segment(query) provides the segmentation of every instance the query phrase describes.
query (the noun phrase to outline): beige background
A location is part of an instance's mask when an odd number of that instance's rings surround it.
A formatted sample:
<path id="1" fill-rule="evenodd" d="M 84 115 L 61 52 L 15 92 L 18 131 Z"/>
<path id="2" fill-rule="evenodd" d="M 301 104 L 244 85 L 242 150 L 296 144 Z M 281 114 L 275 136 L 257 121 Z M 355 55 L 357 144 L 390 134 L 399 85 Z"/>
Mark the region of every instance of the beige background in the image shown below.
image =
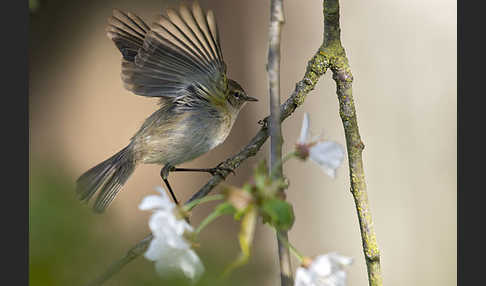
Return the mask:
<path id="1" fill-rule="evenodd" d="M 353 87 L 361 135 L 366 147 L 363 156 L 370 203 L 381 253 L 384 285 L 456 285 L 456 265 L 456 84 L 456 1 L 393 1 L 387 0 L 365 1 L 341 1 L 342 40 L 349 58 L 355 80 Z M 123 89 L 120 77 L 120 53 L 105 35 L 106 20 L 113 7 L 133 11 L 150 22 L 162 7 L 161 1 L 102 1 L 65 11 L 49 32 L 49 45 L 39 39 L 39 49 L 33 49 L 30 56 L 30 148 L 32 160 L 58 160 L 71 171 L 74 181 L 82 172 L 105 159 L 123 147 L 148 115 L 156 109 L 155 100 L 136 96 Z M 290 240 L 306 255 L 315 255 L 335 251 L 354 258 L 354 264 L 348 268 L 349 285 L 367 285 L 366 270 L 355 209 L 349 189 L 347 159 L 334 180 L 324 175 L 315 164 L 292 161 L 283 170 L 291 183 L 287 198 L 294 206 L 297 221 L 290 233 Z M 267 115 L 268 106 L 265 68 L 267 43 L 269 1 L 215 1 L 201 1 L 203 7 L 215 10 L 222 40 L 222 45 L 230 76 L 240 82 L 249 94 L 260 99 L 259 103 L 246 105 L 226 143 L 184 167 L 210 167 L 238 151 L 258 130 L 257 121 Z M 285 1 L 286 22 L 282 34 L 282 101 L 286 99 L 303 75 L 307 61 L 320 45 L 322 38 L 322 1 L 294 1 Z M 299 133 L 303 110 L 310 113 L 312 131 L 319 134 L 322 130 L 327 138 L 344 144 L 344 135 L 339 115 L 334 83 L 328 73 L 321 80 L 302 106 L 283 124 L 284 150 L 290 150 Z M 161 184 L 158 166 L 140 166 L 104 216 L 115 218 L 120 229 L 126 233 L 127 246 L 146 234 L 148 214 L 138 211 L 137 206 L 143 196 L 154 192 L 154 187 Z M 263 225 L 257 229 L 255 255 L 251 262 L 263 261 L 274 274 L 265 285 L 278 285 L 275 238 L 273 232 Z M 182 200 L 186 199 L 208 179 L 206 174 L 171 174 L 171 182 Z M 237 249 L 233 244 L 237 229 L 230 219 L 223 219 L 203 233 L 203 244 L 218 236 L 231 245 L 228 256 L 234 256 Z M 257 157 L 246 162 L 227 182 L 240 185 L 247 179 L 256 160 L 267 157 L 267 144 Z M 197 216 L 207 214 L 207 207 L 195 211 L 194 221 L 198 222 Z"/>

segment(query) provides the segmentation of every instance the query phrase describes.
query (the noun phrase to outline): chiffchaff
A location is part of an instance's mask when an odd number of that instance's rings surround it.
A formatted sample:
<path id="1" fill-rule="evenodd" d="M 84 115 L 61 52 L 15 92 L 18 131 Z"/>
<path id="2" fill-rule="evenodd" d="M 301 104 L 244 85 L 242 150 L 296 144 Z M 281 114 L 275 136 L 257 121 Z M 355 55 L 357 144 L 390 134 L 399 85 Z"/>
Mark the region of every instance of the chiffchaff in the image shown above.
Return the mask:
<path id="1" fill-rule="evenodd" d="M 177 11 L 170 9 L 149 27 L 141 18 L 133 14 L 115 10 L 109 21 L 107 35 L 115 44 L 122 54 L 122 78 L 125 88 L 138 95 L 160 98 L 160 108 L 147 118 L 141 127 L 131 139 L 128 145 L 110 158 L 87 171 L 77 181 L 77 192 L 81 200 L 88 201 L 99 189 L 99 194 L 94 205 L 94 211 L 102 212 L 108 207 L 139 163 L 164 165 L 161 174 L 176 202 L 177 202 L 167 180 L 168 171 L 177 170 L 176 165 L 195 159 L 223 142 L 228 135 L 239 112 L 247 101 L 258 101 L 248 96 L 240 85 L 226 76 L 226 66 L 223 59 L 215 17 L 211 10 L 205 15 L 198 3 L 194 2 L 190 8 L 183 5 Z M 214 172 L 217 168 L 194 170 Z"/>

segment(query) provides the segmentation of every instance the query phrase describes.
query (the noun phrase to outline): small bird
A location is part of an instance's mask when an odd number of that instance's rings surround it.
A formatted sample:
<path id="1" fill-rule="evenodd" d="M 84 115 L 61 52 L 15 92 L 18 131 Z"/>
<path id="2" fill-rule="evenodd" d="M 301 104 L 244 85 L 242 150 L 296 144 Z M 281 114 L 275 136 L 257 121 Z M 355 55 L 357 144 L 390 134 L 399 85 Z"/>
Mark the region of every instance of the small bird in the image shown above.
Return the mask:
<path id="1" fill-rule="evenodd" d="M 107 35 L 115 44 L 122 54 L 121 77 L 125 88 L 137 95 L 159 98 L 160 108 L 147 118 L 126 147 L 111 157 L 82 174 L 77 181 L 76 191 L 80 199 L 87 202 L 99 189 L 99 193 L 93 207 L 96 212 L 102 212 L 108 207 L 138 164 L 163 164 L 161 175 L 176 203 L 178 202 L 167 179 L 169 171 L 202 171 L 214 174 L 221 171 L 221 167 L 206 169 L 190 169 L 174 168 L 179 164 L 195 159 L 222 143 L 229 134 L 240 111 L 247 101 L 256 101 L 258 99 L 248 96 L 237 82 L 227 77 L 215 18 L 211 9 L 205 14 L 196 0 L 191 6 L 181 5 L 178 10 L 168 9 L 150 27 L 137 15 L 115 9 L 108 21 Z"/>

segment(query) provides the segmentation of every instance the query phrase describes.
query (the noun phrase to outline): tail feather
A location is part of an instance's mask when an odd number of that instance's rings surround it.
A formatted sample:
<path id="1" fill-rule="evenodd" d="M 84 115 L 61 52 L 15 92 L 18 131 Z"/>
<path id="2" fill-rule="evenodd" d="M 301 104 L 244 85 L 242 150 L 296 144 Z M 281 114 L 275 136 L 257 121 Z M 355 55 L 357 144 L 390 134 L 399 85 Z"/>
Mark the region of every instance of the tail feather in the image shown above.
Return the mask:
<path id="1" fill-rule="evenodd" d="M 111 203 L 125 182 L 133 172 L 136 166 L 130 145 L 108 159 L 92 168 L 78 178 L 76 191 L 80 200 L 88 202 L 99 189 L 100 191 L 93 207 L 96 212 L 103 212 Z"/>

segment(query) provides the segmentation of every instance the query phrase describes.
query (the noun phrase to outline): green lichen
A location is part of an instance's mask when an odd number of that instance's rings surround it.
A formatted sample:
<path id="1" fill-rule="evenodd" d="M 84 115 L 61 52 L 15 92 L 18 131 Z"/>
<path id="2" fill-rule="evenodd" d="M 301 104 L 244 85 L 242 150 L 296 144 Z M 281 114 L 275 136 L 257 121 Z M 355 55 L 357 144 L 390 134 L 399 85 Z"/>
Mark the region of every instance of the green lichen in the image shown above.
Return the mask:
<path id="1" fill-rule="evenodd" d="M 382 282 L 380 264 L 380 254 L 374 229 L 370 210 L 368 200 L 362 160 L 362 153 L 364 145 L 360 137 L 352 91 L 352 87 L 353 77 L 347 56 L 340 40 L 339 11 L 339 0 L 323 0 L 324 26 L 324 34 L 323 43 L 319 51 L 318 55 L 326 60 L 325 66 L 332 70 L 334 79 L 337 87 L 337 95 L 340 107 L 339 113 L 342 120 L 345 133 L 348 156 L 350 174 L 351 192 L 354 198 L 360 226 L 363 248 L 367 266 L 369 282 L 369 286 L 381 286 Z"/>

